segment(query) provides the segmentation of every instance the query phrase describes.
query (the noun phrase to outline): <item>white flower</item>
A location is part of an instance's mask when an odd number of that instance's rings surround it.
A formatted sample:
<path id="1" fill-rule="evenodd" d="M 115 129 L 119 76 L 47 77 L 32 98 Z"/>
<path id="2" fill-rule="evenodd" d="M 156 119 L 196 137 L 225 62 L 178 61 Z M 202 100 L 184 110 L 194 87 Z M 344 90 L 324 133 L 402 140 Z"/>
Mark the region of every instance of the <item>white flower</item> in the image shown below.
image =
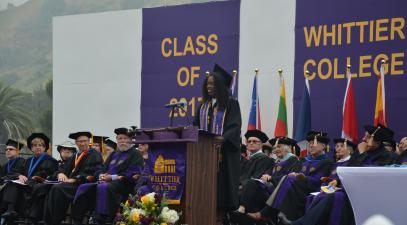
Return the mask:
<path id="1" fill-rule="evenodd" d="M 170 210 L 168 207 L 164 207 L 162 210 L 161 215 L 160 215 L 163 220 L 167 223 L 172 223 L 172 224 L 178 221 L 179 219 L 178 213 L 174 210 Z"/>
<path id="2" fill-rule="evenodd" d="M 150 203 L 151 202 L 155 202 L 155 196 L 156 194 L 157 193 L 153 192 L 146 195 L 148 198 Z"/>
<path id="3" fill-rule="evenodd" d="M 130 212 L 130 216 L 131 216 L 135 213 L 137 213 L 144 216 L 145 214 L 146 216 L 146 212 L 142 209 L 137 208 L 133 208 Z"/>

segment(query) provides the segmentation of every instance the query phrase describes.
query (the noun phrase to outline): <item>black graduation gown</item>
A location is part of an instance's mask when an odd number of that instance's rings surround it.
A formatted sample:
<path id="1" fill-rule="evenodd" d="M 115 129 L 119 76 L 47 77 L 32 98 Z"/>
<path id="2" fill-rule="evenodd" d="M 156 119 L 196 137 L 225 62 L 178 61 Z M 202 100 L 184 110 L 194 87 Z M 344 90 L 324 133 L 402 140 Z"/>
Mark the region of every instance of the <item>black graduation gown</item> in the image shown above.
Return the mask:
<path id="1" fill-rule="evenodd" d="M 304 179 L 296 177 L 288 176 L 284 176 L 280 181 L 270 197 L 267 201 L 266 204 L 271 207 L 278 210 L 283 212 L 290 219 L 297 219 L 303 215 L 305 210 L 306 197 L 312 192 L 319 190 L 320 186 L 320 178 L 324 176 L 328 176 L 330 174 L 332 165 L 332 160 L 328 158 L 323 159 L 306 161 L 302 164 L 301 174 L 302 172 L 305 176 Z"/>
<path id="2" fill-rule="evenodd" d="M 0 213 L 3 213 L 5 210 L 6 204 L 4 204 L 2 200 L 3 198 L 3 188 L 7 185 L 3 182 L 9 180 L 17 180 L 20 174 L 24 174 L 25 165 L 25 161 L 22 157 L 18 157 L 11 160 L 7 160 L 9 161 L 1 167 L 0 174 L 0 183 L 1 181 L 0 189 L 0 193 L 1 209 Z"/>
<path id="3" fill-rule="evenodd" d="M 407 150 L 404 151 L 395 159 L 394 164 L 402 165 L 406 165 L 407 163 Z"/>
<path id="4" fill-rule="evenodd" d="M 129 193 L 133 192 L 134 180 L 132 179 L 133 175 L 140 174 L 142 170 L 144 161 L 140 152 L 133 148 L 131 148 L 125 152 L 116 151 L 111 154 L 107 159 L 102 170 L 96 172 L 95 177 L 99 177 L 99 174 L 107 173 L 114 175 L 123 176 L 125 180 L 115 180 L 110 182 L 96 183 L 88 183 L 80 185 L 75 196 L 72 207 L 71 214 L 72 219 L 80 221 L 87 210 L 92 210 L 96 208 L 96 215 L 109 216 L 111 219 L 117 211 L 122 201 L 127 198 Z"/>
<path id="5" fill-rule="evenodd" d="M 240 176 L 240 185 L 244 185 L 252 178 L 258 179 L 269 170 L 269 169 L 274 167 L 274 160 L 272 159 L 262 152 L 260 152 L 250 157 L 244 168 L 246 170 L 242 170 Z"/>
<path id="6" fill-rule="evenodd" d="M 307 225 L 330 224 L 350 225 L 355 224 L 352 208 L 349 200 L 344 190 L 340 190 L 330 194 L 323 194 L 313 198 L 318 198 L 318 200 L 312 203 L 312 204 L 303 217 L 293 222 L 293 225 Z M 341 164 L 338 166 L 381 166 L 391 164 L 392 160 L 391 153 L 383 148 L 379 148 L 359 155 L 354 154 L 349 161 Z M 336 173 L 336 166 L 329 177 L 338 180 L 338 185 L 340 183 Z"/>
<path id="7" fill-rule="evenodd" d="M 7 163 L 2 166 L 0 172 L 0 181 L 3 182 L 6 180 L 16 180 L 20 174 L 24 174 L 25 168 L 25 162 L 24 158 L 18 157 L 11 160 L 8 160 Z"/>
<path id="8" fill-rule="evenodd" d="M 44 221 L 48 224 L 56 225 L 61 223 L 64 218 L 70 203 L 71 203 L 74 198 L 77 189 L 79 185 L 87 182 L 87 176 L 93 176 L 98 169 L 99 171 L 103 164 L 101 154 L 93 149 L 90 149 L 88 154 L 80 161 L 76 169 L 74 171 L 75 161 L 75 156 L 70 158 L 62 169 L 57 172 L 59 173 L 63 173 L 69 178 L 77 179 L 75 183 L 63 183 L 52 185 L 50 190 L 45 201 L 45 210 Z"/>
<path id="9" fill-rule="evenodd" d="M 4 188 L 4 193 L 3 202 L 16 205 L 16 210 L 21 213 L 25 209 L 31 204 L 33 197 L 33 193 L 37 185 L 37 181 L 33 180 L 32 177 L 37 176 L 45 179 L 52 174 L 57 170 L 57 161 L 46 153 L 45 154 L 41 161 L 37 165 L 29 175 L 30 165 L 33 166 L 37 163 L 34 156 L 31 157 L 26 160 L 24 166 L 24 171 L 23 175 L 28 177 L 27 185 L 21 185 L 13 183 L 8 183 Z M 42 209 L 44 205 L 38 205 L 38 209 Z"/>
<path id="10" fill-rule="evenodd" d="M 301 165 L 299 158 L 294 155 L 286 160 L 278 163 L 273 167 L 264 173 L 272 176 L 271 181 L 264 184 L 258 181 L 254 180 L 249 180 L 243 187 L 240 199 L 240 205 L 244 206 L 247 213 L 251 213 L 260 211 L 264 207 L 267 200 L 274 187 L 284 175 L 286 175 L 292 172 L 296 172 L 300 169 Z"/>
<path id="11" fill-rule="evenodd" d="M 222 136 L 224 139 L 221 149 L 221 161 L 219 164 L 217 195 L 217 200 L 218 208 L 226 210 L 233 210 L 237 208 L 239 200 L 238 193 L 239 187 L 240 165 L 240 148 L 241 140 L 240 136 L 241 132 L 241 124 L 242 124 L 240 108 L 238 101 L 232 98 L 229 98 L 227 105 Z M 199 127 L 200 123 L 200 107 L 198 107 L 197 113 L 194 121 L 194 125 Z"/>
<path id="12" fill-rule="evenodd" d="M 363 166 L 379 166 L 390 165 L 393 161 L 393 157 L 392 157 L 390 152 L 386 150 L 383 146 L 381 146 L 376 149 L 365 152 L 359 155 L 355 156 L 354 160 L 360 165 Z"/>

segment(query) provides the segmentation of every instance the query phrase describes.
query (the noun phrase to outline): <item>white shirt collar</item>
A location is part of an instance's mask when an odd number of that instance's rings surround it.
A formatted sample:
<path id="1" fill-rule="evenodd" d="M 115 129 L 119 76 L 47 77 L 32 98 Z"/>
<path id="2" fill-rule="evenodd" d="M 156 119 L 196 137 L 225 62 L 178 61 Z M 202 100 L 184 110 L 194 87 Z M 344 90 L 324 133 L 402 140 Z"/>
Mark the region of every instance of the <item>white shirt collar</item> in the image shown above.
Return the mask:
<path id="1" fill-rule="evenodd" d="M 336 162 L 344 162 L 349 160 L 351 156 L 350 155 L 345 158 L 339 160 Z"/>
<path id="2" fill-rule="evenodd" d="M 250 154 L 250 158 L 259 153 L 262 153 L 262 149 L 259 150 L 255 152 Z"/>

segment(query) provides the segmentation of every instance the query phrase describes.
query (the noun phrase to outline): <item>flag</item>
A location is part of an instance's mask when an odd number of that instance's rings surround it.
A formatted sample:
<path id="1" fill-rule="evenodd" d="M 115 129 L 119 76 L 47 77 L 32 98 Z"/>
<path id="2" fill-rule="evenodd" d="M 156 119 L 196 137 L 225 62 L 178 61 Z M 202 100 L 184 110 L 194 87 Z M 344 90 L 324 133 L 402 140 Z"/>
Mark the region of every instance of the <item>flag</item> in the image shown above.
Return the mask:
<path id="1" fill-rule="evenodd" d="M 358 143 L 358 126 L 356 112 L 356 106 L 352 82 L 350 70 L 348 68 L 347 75 L 347 83 L 343 105 L 343 117 L 342 134 L 342 138 L 346 138 L 354 143 Z"/>
<path id="2" fill-rule="evenodd" d="M 281 91 L 279 105 L 278 115 L 277 119 L 276 124 L 274 135 L 277 137 L 278 136 L 286 136 L 288 135 L 287 126 L 287 116 L 286 103 L 285 88 L 285 84 L 284 79 L 281 75 Z"/>
<path id="3" fill-rule="evenodd" d="M 308 79 L 306 77 L 303 95 L 301 101 L 300 108 L 297 120 L 297 124 L 295 134 L 295 140 L 297 140 L 299 145 L 301 149 L 300 153 L 300 157 L 304 157 L 307 156 L 307 143 L 306 139 L 307 135 L 311 128 L 311 107 L 310 92 Z"/>
<path id="4" fill-rule="evenodd" d="M 259 98 L 257 90 L 257 72 L 254 78 L 252 94 L 252 101 L 250 110 L 249 119 L 247 130 L 252 130 L 256 129 L 261 130 L 261 124 L 260 107 Z"/>
<path id="5" fill-rule="evenodd" d="M 384 73 L 383 62 L 380 69 L 380 75 L 377 86 L 376 104 L 375 109 L 374 124 L 376 127 L 379 123 L 387 126 L 385 114 L 385 94 L 384 77 Z"/>

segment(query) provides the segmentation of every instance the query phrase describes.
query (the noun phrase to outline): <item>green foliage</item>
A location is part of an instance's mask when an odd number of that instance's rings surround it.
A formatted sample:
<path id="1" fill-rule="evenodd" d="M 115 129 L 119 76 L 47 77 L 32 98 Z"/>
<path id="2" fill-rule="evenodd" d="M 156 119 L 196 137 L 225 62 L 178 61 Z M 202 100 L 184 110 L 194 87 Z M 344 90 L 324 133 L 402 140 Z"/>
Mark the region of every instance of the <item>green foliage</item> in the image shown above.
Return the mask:
<path id="1" fill-rule="evenodd" d="M 10 128 L 12 138 L 20 137 L 25 140 L 30 131 L 43 132 L 51 137 L 52 129 L 52 17 L 59 16 L 108 11 L 140 8 L 145 7 L 155 7 L 189 3 L 206 2 L 211 0 L 99 0 L 88 1 L 67 0 L 32 0 L 20 6 L 4 11 L 0 11 L 0 79 L 1 84 L 0 109 L 0 142 L 4 141 L 10 135 L 8 131 Z M 10 125 L 6 126 L 3 121 L 9 121 L 13 127 L 18 127 L 18 131 L 11 129 Z M 13 87 L 7 89 L 6 85 Z"/>
<path id="2" fill-rule="evenodd" d="M 31 130 L 31 122 L 30 117 L 25 111 L 22 105 L 22 99 L 26 96 L 22 92 L 6 86 L 2 83 L 0 83 L 0 140 L 4 141 L 8 138 L 20 139 L 24 139 L 30 134 Z"/>

